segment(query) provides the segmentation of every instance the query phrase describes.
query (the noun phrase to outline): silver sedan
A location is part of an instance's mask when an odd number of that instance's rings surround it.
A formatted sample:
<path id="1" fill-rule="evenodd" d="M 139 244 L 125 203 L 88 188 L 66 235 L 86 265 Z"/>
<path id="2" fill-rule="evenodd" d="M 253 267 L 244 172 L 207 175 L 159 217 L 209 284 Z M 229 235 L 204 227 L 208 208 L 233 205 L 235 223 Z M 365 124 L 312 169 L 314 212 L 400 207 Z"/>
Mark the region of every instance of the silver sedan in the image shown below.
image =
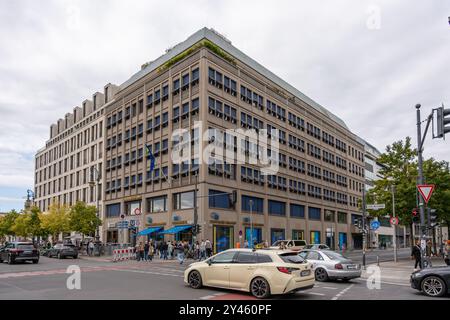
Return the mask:
<path id="1" fill-rule="evenodd" d="M 303 250 L 298 253 L 304 259 L 313 264 L 313 269 L 315 273 L 315 277 L 317 281 L 324 281 L 340 279 L 347 281 L 351 279 L 358 278 L 361 276 L 361 265 L 354 263 L 349 259 L 336 252 L 329 250 Z"/>

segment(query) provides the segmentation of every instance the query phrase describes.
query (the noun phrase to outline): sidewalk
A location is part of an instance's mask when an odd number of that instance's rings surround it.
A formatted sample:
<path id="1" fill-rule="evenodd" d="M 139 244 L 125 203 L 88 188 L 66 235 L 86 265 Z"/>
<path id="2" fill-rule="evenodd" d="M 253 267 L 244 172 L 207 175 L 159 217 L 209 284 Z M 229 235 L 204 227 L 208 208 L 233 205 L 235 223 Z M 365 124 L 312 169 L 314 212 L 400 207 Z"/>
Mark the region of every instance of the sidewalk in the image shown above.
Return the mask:
<path id="1" fill-rule="evenodd" d="M 401 260 L 396 263 L 392 261 L 379 263 L 379 266 L 381 270 L 381 282 L 401 285 L 405 285 L 409 286 L 410 276 L 413 271 L 414 273 L 414 260 Z M 438 257 L 432 257 L 432 267 L 442 266 L 446 266 L 442 258 Z M 366 267 L 366 270 L 362 270 L 361 278 L 365 279 L 369 278 L 372 274 L 368 273 L 368 267 L 373 266 L 377 266 L 377 264 L 371 264 Z"/>

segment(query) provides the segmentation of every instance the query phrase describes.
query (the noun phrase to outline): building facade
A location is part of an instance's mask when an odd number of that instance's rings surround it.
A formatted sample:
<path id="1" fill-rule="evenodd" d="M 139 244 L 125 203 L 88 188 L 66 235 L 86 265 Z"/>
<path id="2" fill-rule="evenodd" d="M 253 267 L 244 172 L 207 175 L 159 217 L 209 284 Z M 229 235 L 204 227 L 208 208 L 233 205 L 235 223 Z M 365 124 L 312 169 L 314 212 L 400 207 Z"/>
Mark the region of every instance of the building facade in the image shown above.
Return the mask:
<path id="1" fill-rule="evenodd" d="M 353 220 L 360 215 L 360 205 L 364 183 L 364 145 L 347 127 L 343 121 L 272 73 L 236 48 L 226 39 L 212 30 L 203 28 L 156 60 L 143 65 L 142 69 L 117 89 L 113 101 L 104 108 L 104 135 L 103 182 L 104 226 L 102 236 L 106 242 L 132 243 L 146 238 L 192 240 L 191 226 L 196 222 L 202 227 L 197 239 L 211 239 L 215 252 L 232 247 L 246 239 L 273 242 L 279 239 L 304 239 L 309 243 L 325 243 L 334 248 L 362 248 L 362 236 L 353 225 Z M 264 175 L 264 166 L 247 162 L 251 155 L 262 156 L 248 138 L 242 139 L 226 133 L 231 129 L 263 131 L 267 128 L 269 138 L 277 142 L 278 151 L 267 148 L 267 156 L 276 163 L 278 170 L 270 175 Z M 240 154 L 246 161 L 241 163 L 229 158 L 206 163 L 202 151 L 220 145 L 236 157 Z M 187 159 L 178 164 L 173 161 L 173 152 L 181 146 L 191 151 Z M 122 221 L 127 221 L 128 226 L 121 228 Z M 276 136 L 270 134 L 275 128 Z"/>
<path id="2" fill-rule="evenodd" d="M 374 187 L 375 181 L 382 178 L 381 171 L 382 167 L 377 160 L 381 156 L 381 152 L 375 147 L 364 140 L 365 148 L 365 187 L 367 192 Z M 380 222 L 380 227 L 376 230 L 371 230 L 369 243 L 372 248 L 388 248 L 393 246 L 394 236 L 394 228 L 389 221 L 392 214 L 390 216 L 380 217 L 375 217 L 372 219 Z M 402 247 L 409 246 L 410 230 L 404 226 L 396 226 L 396 232 L 397 246 Z"/>
<path id="3" fill-rule="evenodd" d="M 34 203 L 43 212 L 47 211 L 52 203 L 72 205 L 78 201 L 82 201 L 88 204 L 98 206 L 99 214 L 102 218 L 103 209 L 102 176 L 96 174 L 103 172 L 104 142 L 104 115 L 105 109 L 112 100 L 117 87 L 111 83 L 104 87 L 104 93 L 97 92 L 93 95 L 92 100 L 86 100 L 82 103 L 82 107 L 75 107 L 72 113 L 66 114 L 64 119 L 60 119 L 50 127 L 50 137 L 45 146 L 36 153 L 35 160 L 35 168 Z"/>

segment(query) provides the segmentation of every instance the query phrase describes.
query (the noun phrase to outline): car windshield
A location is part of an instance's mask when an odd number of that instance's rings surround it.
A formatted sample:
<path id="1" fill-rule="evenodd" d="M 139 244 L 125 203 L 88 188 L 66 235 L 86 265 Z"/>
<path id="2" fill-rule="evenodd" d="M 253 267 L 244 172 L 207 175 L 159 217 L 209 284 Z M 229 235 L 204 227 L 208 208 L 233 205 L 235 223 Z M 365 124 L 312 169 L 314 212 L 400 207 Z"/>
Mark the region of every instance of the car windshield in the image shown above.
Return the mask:
<path id="1" fill-rule="evenodd" d="M 322 251 L 327 257 L 333 260 L 346 259 L 344 256 L 338 253 L 331 251 Z"/>
<path id="2" fill-rule="evenodd" d="M 62 247 L 65 249 L 73 249 L 75 246 L 72 244 L 67 244 Z"/>
<path id="3" fill-rule="evenodd" d="M 297 264 L 301 263 L 305 263 L 305 260 L 295 252 L 291 252 L 293 253 L 289 253 L 281 254 L 279 255 L 282 260 L 287 263 L 297 263 Z"/>
<path id="4" fill-rule="evenodd" d="M 275 242 L 271 245 L 274 246 L 281 246 L 281 245 L 283 242 L 286 246 L 288 242 L 288 241 L 279 240 Z"/>
<path id="5" fill-rule="evenodd" d="M 17 247 L 18 249 L 25 250 L 33 250 L 34 248 L 35 247 L 31 244 L 18 244 Z"/>

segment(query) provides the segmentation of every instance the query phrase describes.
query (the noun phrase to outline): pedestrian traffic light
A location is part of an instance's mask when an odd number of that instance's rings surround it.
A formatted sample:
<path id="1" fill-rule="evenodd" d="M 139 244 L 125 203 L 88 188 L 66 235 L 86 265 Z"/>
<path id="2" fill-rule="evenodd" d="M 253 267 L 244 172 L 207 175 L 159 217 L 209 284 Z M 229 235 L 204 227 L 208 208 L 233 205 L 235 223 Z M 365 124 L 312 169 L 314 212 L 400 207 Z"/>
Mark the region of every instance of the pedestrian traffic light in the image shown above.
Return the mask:
<path id="1" fill-rule="evenodd" d="M 197 234 L 201 233 L 201 225 L 197 225 Z"/>
<path id="2" fill-rule="evenodd" d="M 355 218 L 353 223 L 355 227 L 359 228 L 360 229 L 362 228 L 362 224 L 361 226 L 362 220 L 359 218 Z"/>
<path id="3" fill-rule="evenodd" d="M 430 212 L 430 221 L 431 227 L 436 227 L 434 226 L 438 225 L 438 220 L 437 211 L 436 209 L 432 209 L 428 212 Z"/>
<path id="4" fill-rule="evenodd" d="M 437 113 L 437 132 L 436 136 L 433 137 L 435 138 L 441 138 L 445 136 L 445 134 L 450 132 L 450 109 L 446 109 L 445 110 L 443 106 L 442 107 L 435 109 Z"/>
<path id="5" fill-rule="evenodd" d="M 417 223 L 420 222 L 420 218 L 417 210 L 416 208 L 412 210 L 412 217 L 413 223 Z"/>

